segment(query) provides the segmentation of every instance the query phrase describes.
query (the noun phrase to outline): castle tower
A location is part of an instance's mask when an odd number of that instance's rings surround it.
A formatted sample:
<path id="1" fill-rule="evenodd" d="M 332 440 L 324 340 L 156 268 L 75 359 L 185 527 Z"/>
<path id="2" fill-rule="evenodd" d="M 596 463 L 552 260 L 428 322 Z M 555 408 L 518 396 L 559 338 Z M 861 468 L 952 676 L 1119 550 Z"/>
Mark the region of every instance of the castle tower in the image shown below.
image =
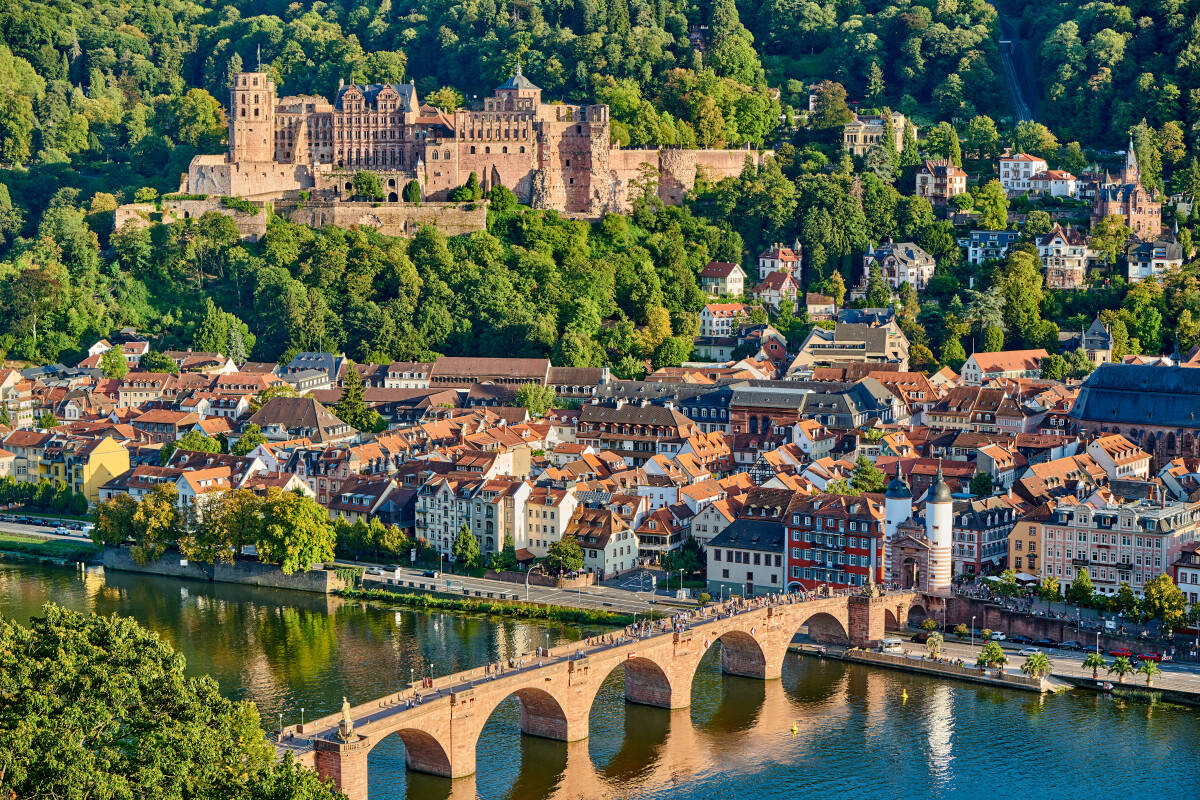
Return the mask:
<path id="1" fill-rule="evenodd" d="M 531 104 L 525 107 L 535 111 L 541 106 L 541 89 L 524 76 L 519 62 L 513 75 L 495 91 L 496 97 L 506 101 L 504 110 L 517 110 L 522 108 L 523 104 L 516 102 L 520 100 L 528 100 Z"/>
<path id="2" fill-rule="evenodd" d="M 892 544 L 900 524 L 911 519 L 913 510 L 912 493 L 908 485 L 898 476 L 888 484 L 885 494 L 884 560 L 886 580 L 892 580 L 891 555 Z"/>
<path id="3" fill-rule="evenodd" d="M 925 511 L 926 536 L 930 543 L 928 574 L 926 590 L 932 592 L 950 592 L 952 576 L 952 549 L 953 499 L 939 463 L 936 481 L 928 494 Z"/>
<path id="4" fill-rule="evenodd" d="M 1138 163 L 1133 141 L 1131 136 L 1128 144 L 1127 155 L 1122 175 L 1122 182 L 1126 184 L 1136 184 L 1140 182 L 1140 168 Z"/>
<path id="5" fill-rule="evenodd" d="M 275 86 L 264 72 L 237 73 L 231 90 L 230 113 L 230 134 L 229 161 L 234 162 L 270 162 L 274 160 L 275 116 Z"/>

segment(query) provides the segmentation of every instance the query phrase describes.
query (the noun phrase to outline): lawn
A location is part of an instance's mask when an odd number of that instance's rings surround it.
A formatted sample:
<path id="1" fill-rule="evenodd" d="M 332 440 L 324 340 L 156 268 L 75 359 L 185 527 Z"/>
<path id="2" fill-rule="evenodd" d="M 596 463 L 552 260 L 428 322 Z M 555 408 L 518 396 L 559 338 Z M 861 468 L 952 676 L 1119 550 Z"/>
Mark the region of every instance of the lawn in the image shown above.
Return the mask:
<path id="1" fill-rule="evenodd" d="M 89 540 L 70 541 L 58 539 L 44 539 L 23 534 L 0 531 L 0 551 L 71 560 L 85 560 L 99 556 L 101 548 Z"/>

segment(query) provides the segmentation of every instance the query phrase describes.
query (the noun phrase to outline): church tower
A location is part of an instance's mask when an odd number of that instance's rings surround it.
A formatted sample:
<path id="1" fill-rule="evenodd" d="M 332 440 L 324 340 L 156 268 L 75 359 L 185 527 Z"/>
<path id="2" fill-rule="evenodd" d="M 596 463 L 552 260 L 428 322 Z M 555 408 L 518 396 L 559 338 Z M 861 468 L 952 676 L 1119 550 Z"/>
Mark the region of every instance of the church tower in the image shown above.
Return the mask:
<path id="1" fill-rule="evenodd" d="M 912 493 L 907 483 L 902 480 L 898 474 L 887 486 L 885 494 L 884 558 L 885 572 L 885 579 L 892 580 L 891 549 L 900 524 L 911 519 L 913 510 Z"/>
<path id="2" fill-rule="evenodd" d="M 927 590 L 931 592 L 950 592 L 952 578 L 952 550 L 953 500 L 948 484 L 945 482 L 940 462 L 936 479 L 927 496 L 925 512 L 926 536 L 930 544 Z"/>
<path id="3" fill-rule="evenodd" d="M 229 161 L 234 162 L 272 162 L 275 155 L 275 86 L 264 72 L 237 73 L 231 88 Z"/>

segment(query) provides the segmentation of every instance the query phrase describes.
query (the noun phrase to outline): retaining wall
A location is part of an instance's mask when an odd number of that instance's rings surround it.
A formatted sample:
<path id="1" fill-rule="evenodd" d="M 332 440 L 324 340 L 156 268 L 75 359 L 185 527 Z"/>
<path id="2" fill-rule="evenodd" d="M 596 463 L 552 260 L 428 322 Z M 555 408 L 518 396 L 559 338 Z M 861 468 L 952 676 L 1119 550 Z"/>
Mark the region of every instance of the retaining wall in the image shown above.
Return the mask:
<path id="1" fill-rule="evenodd" d="M 179 553 L 169 552 L 158 560 L 145 565 L 139 565 L 131 558 L 127 547 L 105 549 L 102 560 L 105 569 L 215 582 L 249 585 L 329 594 L 346 588 L 346 584 L 333 570 L 317 569 L 285 575 L 278 566 L 246 561 L 212 565 L 188 561 L 184 564 Z"/>

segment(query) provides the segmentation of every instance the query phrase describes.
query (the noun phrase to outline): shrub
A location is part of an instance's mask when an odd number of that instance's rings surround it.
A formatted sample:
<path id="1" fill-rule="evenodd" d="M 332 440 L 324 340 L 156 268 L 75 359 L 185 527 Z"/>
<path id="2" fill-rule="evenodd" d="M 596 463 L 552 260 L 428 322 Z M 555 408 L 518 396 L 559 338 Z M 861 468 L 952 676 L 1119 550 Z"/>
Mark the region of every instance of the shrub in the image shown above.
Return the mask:
<path id="1" fill-rule="evenodd" d="M 221 196 L 221 202 L 223 206 L 232 210 L 252 216 L 259 214 L 259 207 L 249 201 L 239 197 Z"/>

